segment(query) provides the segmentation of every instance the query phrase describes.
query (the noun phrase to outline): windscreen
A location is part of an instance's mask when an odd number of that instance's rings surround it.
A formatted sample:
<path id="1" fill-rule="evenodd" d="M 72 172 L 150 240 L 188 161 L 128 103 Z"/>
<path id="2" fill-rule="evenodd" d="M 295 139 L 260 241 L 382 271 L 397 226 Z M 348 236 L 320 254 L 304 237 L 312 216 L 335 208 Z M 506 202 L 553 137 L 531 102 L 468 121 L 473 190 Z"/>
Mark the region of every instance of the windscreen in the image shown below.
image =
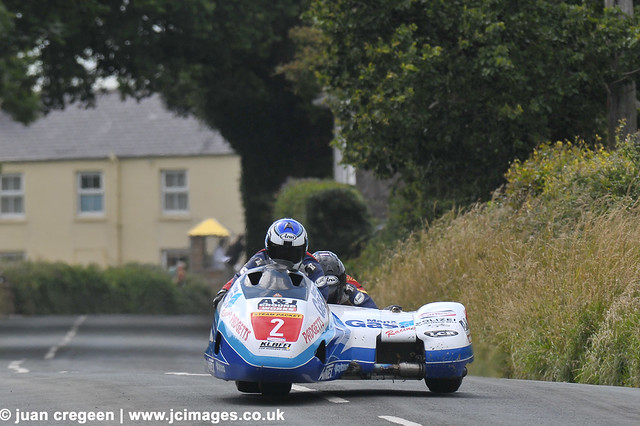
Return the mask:
<path id="1" fill-rule="evenodd" d="M 271 264 L 249 270 L 242 278 L 242 288 L 245 298 L 272 297 L 293 298 L 303 300 L 307 300 L 309 289 L 309 280 L 304 277 L 301 272 L 288 270 L 286 266 L 275 264 Z"/>

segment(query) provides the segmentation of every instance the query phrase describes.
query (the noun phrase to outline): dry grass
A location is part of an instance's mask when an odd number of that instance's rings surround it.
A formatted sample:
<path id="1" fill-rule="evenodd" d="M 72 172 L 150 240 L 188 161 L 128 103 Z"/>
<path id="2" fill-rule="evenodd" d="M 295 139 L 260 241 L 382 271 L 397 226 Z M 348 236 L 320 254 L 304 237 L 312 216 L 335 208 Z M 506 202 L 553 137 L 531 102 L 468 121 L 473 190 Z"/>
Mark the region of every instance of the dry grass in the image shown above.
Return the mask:
<path id="1" fill-rule="evenodd" d="M 454 300 L 465 304 L 472 328 L 476 361 L 471 368 L 471 374 L 563 381 L 577 381 L 635 386 L 640 384 L 640 210 L 621 207 L 600 214 L 584 213 L 576 220 L 561 226 L 552 218 L 540 223 L 540 217 L 530 217 L 530 210 L 513 211 L 507 207 L 479 207 L 463 215 L 450 215 L 400 245 L 387 263 L 361 277 L 380 306 L 398 303 L 412 310 L 429 301 Z"/>

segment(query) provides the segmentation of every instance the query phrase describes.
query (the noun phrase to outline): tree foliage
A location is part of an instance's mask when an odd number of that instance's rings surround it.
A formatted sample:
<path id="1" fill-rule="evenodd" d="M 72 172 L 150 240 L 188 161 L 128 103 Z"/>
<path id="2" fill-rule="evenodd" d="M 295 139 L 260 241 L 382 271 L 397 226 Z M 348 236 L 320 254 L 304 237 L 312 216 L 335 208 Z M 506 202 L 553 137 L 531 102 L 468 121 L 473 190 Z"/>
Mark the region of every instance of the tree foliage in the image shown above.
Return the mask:
<path id="1" fill-rule="evenodd" d="M 604 10 L 602 1 L 510 0 L 411 0 L 393 1 L 313 0 L 306 16 L 313 27 L 322 31 L 327 40 L 314 65 L 341 129 L 337 144 L 343 147 L 345 161 L 358 167 L 374 171 L 380 177 L 400 176 L 405 200 L 413 206 L 415 216 L 407 220 L 418 220 L 434 211 L 434 201 L 464 203 L 487 198 L 504 180 L 503 176 L 512 159 L 525 157 L 538 143 L 548 140 L 572 139 L 578 135 L 592 142 L 598 133 L 606 132 L 606 94 L 615 84 L 636 78 L 640 63 L 638 18 L 621 20 L 615 10 Z"/>
<path id="2" fill-rule="evenodd" d="M 159 92 L 170 108 L 181 114 L 193 114 L 209 125 L 218 129 L 241 156 L 243 172 L 241 186 L 246 213 L 248 250 L 253 250 L 261 241 L 270 221 L 273 195 L 288 177 L 325 176 L 331 171 L 331 154 L 328 144 L 332 136 L 332 119 L 329 111 L 313 107 L 310 100 L 292 92 L 284 76 L 276 72 L 276 67 L 292 58 L 294 48 L 287 35 L 289 28 L 298 24 L 303 1 L 297 0 L 278 0 L 269 2 L 200 0 L 181 1 L 165 0 L 53 0 L 45 2 L 30 0 L 1 0 L 0 5 L 0 97 L 3 109 L 22 122 L 33 121 L 39 108 L 45 112 L 77 101 L 90 104 L 95 100 L 96 82 L 105 77 L 117 77 L 123 95 L 139 98 Z"/>
<path id="3" fill-rule="evenodd" d="M 289 181 L 279 192 L 274 209 L 274 219 L 285 217 L 291 217 L 303 222 L 308 234 L 310 251 L 328 250 L 336 252 L 344 259 L 353 258 L 358 256 L 373 234 L 373 221 L 369 208 L 360 192 L 351 185 L 339 183 L 331 180 L 305 179 Z"/>

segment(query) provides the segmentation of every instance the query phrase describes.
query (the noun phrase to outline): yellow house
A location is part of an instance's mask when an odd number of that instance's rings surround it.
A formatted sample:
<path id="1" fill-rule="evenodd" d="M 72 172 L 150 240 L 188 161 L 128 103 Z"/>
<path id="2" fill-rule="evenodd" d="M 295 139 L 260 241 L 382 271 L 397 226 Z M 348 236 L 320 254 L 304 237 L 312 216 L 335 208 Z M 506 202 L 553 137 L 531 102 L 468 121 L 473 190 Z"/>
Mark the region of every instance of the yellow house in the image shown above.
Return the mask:
<path id="1" fill-rule="evenodd" d="M 60 261 L 75 264 L 96 264 L 102 266 L 116 266 L 131 262 L 160 264 L 168 267 L 189 257 L 190 244 L 188 232 L 205 219 L 214 218 L 234 236 L 244 233 L 245 227 L 240 191 L 240 158 L 218 132 L 213 131 L 192 118 L 179 117 L 166 110 L 158 96 L 138 101 L 130 99 L 123 102 L 116 93 L 98 96 L 96 107 L 87 109 L 73 105 L 62 111 L 54 111 L 27 127 L 13 121 L 7 115 L 0 115 L 0 259 L 18 259 Z"/>

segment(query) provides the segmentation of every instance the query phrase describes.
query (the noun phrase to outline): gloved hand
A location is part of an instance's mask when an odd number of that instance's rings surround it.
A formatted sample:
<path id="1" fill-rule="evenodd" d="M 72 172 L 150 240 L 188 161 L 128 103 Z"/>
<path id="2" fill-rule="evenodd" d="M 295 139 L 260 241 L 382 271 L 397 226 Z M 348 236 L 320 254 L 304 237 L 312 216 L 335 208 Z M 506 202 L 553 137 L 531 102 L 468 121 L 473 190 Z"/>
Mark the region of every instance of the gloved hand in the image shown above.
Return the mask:
<path id="1" fill-rule="evenodd" d="M 350 298 L 354 293 L 356 293 L 356 287 L 352 284 L 346 284 L 344 291 Z"/>
<path id="2" fill-rule="evenodd" d="M 365 300 L 365 295 L 358 290 L 353 284 L 347 284 L 344 291 L 352 305 L 355 306 L 360 306 Z"/>
<path id="3" fill-rule="evenodd" d="M 216 294 L 216 295 L 213 300 L 213 306 L 214 310 L 217 309 L 217 306 L 227 293 L 227 290 L 223 289 Z"/>
<path id="4" fill-rule="evenodd" d="M 389 310 L 394 313 L 397 313 L 402 312 L 402 307 L 399 305 L 390 305 L 386 307 L 382 310 Z"/>

